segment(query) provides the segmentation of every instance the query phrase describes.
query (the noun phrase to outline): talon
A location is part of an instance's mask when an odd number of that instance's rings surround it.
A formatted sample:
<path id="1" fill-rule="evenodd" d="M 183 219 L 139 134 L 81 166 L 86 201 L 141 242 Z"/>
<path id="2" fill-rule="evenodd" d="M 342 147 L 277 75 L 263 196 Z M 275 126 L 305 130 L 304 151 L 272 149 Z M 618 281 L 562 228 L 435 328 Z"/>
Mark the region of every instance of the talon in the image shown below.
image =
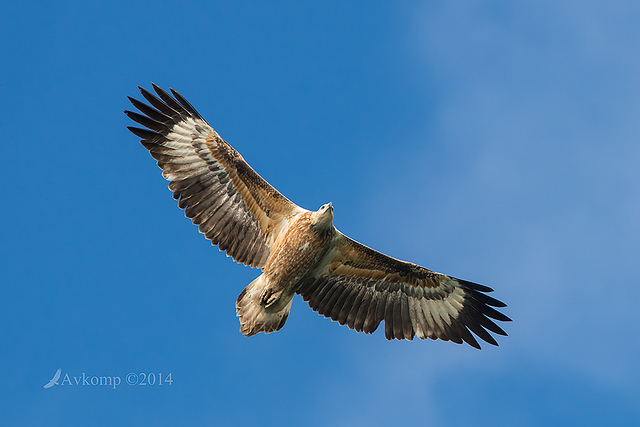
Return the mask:
<path id="1" fill-rule="evenodd" d="M 277 302 L 279 298 L 281 292 L 275 293 L 270 289 L 265 289 L 262 293 L 260 297 L 260 304 L 266 308 L 268 308 Z"/>

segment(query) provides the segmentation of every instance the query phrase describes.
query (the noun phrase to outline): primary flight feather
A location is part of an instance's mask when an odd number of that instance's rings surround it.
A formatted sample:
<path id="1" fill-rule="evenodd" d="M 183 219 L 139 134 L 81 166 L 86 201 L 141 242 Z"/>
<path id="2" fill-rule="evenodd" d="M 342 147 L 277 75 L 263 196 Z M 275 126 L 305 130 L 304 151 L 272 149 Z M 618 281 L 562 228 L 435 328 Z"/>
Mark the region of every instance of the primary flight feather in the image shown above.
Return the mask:
<path id="1" fill-rule="evenodd" d="M 260 269 L 264 272 L 241 292 L 236 303 L 242 333 L 248 336 L 261 332 L 269 333 L 281 329 L 286 322 L 294 294 L 298 293 L 314 310 L 359 332 L 373 333 L 384 319 L 386 339 L 438 339 L 480 347 L 474 335 L 493 345 L 498 344 L 488 330 L 499 335 L 507 335 L 493 320 L 510 321 L 508 317 L 495 309 L 506 305 L 487 295 L 491 288 L 435 272 L 415 264 L 387 256 L 349 238 L 333 226 L 333 206 L 329 203 L 314 211 L 309 211 L 294 204 L 269 184 L 249 166 L 239 153 L 221 137 L 179 93 L 171 89 L 172 96 L 154 84 L 155 95 L 142 88 L 138 88 L 148 105 L 129 96 L 130 101 L 141 113 L 125 111 L 128 117 L 146 128 L 128 127 L 157 161 L 179 206 L 207 238 L 238 262 Z"/>

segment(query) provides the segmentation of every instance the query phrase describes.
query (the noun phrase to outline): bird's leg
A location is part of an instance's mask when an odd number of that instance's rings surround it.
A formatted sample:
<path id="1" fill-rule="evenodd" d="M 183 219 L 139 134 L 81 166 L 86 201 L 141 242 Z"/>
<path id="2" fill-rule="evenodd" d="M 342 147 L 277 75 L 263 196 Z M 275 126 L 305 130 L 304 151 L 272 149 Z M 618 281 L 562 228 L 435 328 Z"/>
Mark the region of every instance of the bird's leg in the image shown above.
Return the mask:
<path id="1" fill-rule="evenodd" d="M 274 289 L 270 288 L 265 288 L 262 292 L 259 299 L 260 305 L 261 305 L 268 309 L 275 305 L 279 300 L 283 290 L 278 291 L 274 291 Z"/>

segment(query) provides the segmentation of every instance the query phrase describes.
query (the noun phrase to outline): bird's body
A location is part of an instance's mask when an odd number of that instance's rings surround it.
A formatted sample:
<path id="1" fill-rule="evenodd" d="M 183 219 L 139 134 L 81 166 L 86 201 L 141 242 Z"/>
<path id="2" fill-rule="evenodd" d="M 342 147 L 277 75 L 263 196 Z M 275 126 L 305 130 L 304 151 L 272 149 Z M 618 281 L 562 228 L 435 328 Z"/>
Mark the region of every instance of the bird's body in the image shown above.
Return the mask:
<path id="1" fill-rule="evenodd" d="M 238 297 L 236 304 L 242 332 L 247 336 L 279 330 L 285 324 L 294 295 L 298 293 L 316 311 L 358 331 L 373 333 L 384 319 L 386 339 L 411 339 L 415 337 L 448 340 L 480 347 L 471 332 L 493 345 L 497 343 L 487 330 L 500 335 L 507 334 L 489 318 L 504 321 L 511 319 L 491 307 L 505 307 L 503 303 L 485 294 L 490 288 L 435 272 L 415 264 L 390 257 L 348 238 L 333 226 L 333 207 L 330 202 L 314 212 L 295 205 L 266 182 L 244 160 L 197 112 L 181 95 L 174 91 L 172 96 L 154 85 L 158 97 L 141 88 L 141 93 L 151 106 L 131 98 L 132 104 L 145 115 L 125 110 L 127 116 L 149 129 L 129 127 L 158 162 L 180 206 L 204 235 L 236 261 L 261 269 L 263 273 L 246 287 Z"/>
<path id="2" fill-rule="evenodd" d="M 309 271 L 316 265 L 329 249 L 336 230 L 331 221 L 333 208 L 330 204 L 324 206 L 317 212 L 302 212 L 293 217 L 274 243 L 271 254 L 264 268 L 264 273 L 241 293 L 236 304 L 242 326 L 241 331 L 249 336 L 262 331 L 268 332 L 279 329 L 287 318 L 297 286 Z"/>
<path id="3" fill-rule="evenodd" d="M 308 271 L 315 265 L 328 249 L 335 232 L 331 219 L 333 207 L 325 205 L 317 212 L 304 212 L 297 214 L 275 243 L 270 257 L 264 269 L 264 275 L 275 285 L 286 287 L 292 287 L 301 280 Z M 328 221 L 318 221 L 327 216 Z"/>

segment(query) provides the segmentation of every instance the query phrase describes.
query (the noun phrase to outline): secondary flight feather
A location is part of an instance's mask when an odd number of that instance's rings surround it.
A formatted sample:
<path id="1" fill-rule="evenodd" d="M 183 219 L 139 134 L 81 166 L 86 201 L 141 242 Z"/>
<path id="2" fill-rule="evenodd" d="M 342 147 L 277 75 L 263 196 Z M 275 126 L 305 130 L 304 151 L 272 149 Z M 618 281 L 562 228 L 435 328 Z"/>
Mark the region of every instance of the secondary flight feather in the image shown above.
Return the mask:
<path id="1" fill-rule="evenodd" d="M 475 336 L 493 345 L 498 345 L 492 334 L 507 335 L 494 321 L 511 321 L 508 317 L 496 309 L 507 305 L 487 294 L 492 288 L 435 272 L 421 266 L 385 255 L 351 239 L 333 226 L 333 206 L 329 203 L 314 211 L 303 209 L 286 198 L 255 172 L 237 151 L 222 138 L 178 92 L 170 89 L 172 95 L 153 84 L 154 93 L 138 88 L 148 104 L 129 97 L 132 105 L 141 112 L 125 111 L 126 115 L 144 127 L 128 127 L 157 161 L 179 206 L 207 238 L 236 261 L 263 270 L 261 274 L 241 292 L 236 302 L 242 333 L 248 336 L 261 332 L 269 333 L 281 329 L 287 320 L 294 294 L 300 294 L 313 310 L 359 332 L 373 333 L 383 321 L 386 339 L 441 339 L 480 348 Z"/>

